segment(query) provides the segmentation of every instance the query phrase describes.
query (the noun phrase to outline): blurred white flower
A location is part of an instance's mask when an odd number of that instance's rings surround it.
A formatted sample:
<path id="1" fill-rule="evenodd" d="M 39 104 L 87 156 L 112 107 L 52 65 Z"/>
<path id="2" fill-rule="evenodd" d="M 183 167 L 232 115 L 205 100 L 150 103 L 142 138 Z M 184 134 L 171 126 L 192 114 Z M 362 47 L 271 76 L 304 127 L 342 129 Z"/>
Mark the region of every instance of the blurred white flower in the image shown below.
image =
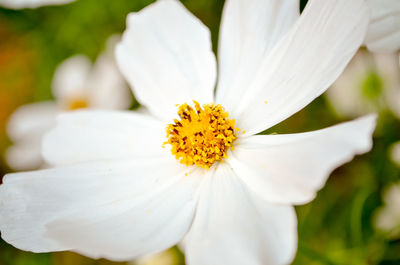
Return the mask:
<path id="1" fill-rule="evenodd" d="M 387 104 L 393 101 L 393 94 L 398 92 L 400 85 L 400 70 L 399 66 L 398 55 L 392 53 L 378 54 L 373 54 L 367 51 L 360 50 L 354 57 L 340 77 L 334 83 L 331 88 L 327 91 L 326 95 L 335 111 L 341 116 L 346 117 L 356 117 L 373 111 L 375 112 L 389 107 Z"/>
<path id="2" fill-rule="evenodd" d="M 394 162 L 400 166 L 400 142 L 396 142 L 398 143 L 393 144 L 390 149 L 390 156 L 393 162 Z"/>
<path id="3" fill-rule="evenodd" d="M 378 52 L 394 52 L 400 49 L 400 0 L 368 0 L 372 14 L 371 21 L 365 42 L 367 46 L 371 51 Z"/>
<path id="4" fill-rule="evenodd" d="M 121 70 L 133 88 L 136 96 L 148 109 L 150 114 L 110 111 L 84 111 L 60 116 L 57 127 L 44 138 L 43 154 L 49 163 L 58 167 L 39 171 L 7 175 L 0 189 L 0 229 L 3 239 L 21 249 L 37 252 L 73 250 L 94 258 L 103 257 L 114 260 L 127 260 L 167 249 L 183 240 L 188 265 L 223 264 L 235 265 L 252 264 L 288 264 L 293 260 L 297 247 L 297 220 L 293 205 L 308 203 L 313 199 L 333 169 L 370 149 L 376 116 L 372 115 L 322 130 L 299 134 L 277 135 L 254 135 L 275 125 L 300 110 L 325 91 L 341 73 L 364 39 L 369 19 L 369 11 L 363 0 L 310 0 L 303 14 L 299 18 L 299 0 L 226 0 L 222 20 L 219 53 L 219 74 L 217 91 L 214 97 L 217 72 L 208 29 L 176 0 L 160 0 L 139 12 L 129 15 L 122 42 L 117 48 L 117 60 Z M 198 100 L 193 108 L 183 103 Z M 176 104 L 180 104 L 178 117 Z"/>
<path id="5" fill-rule="evenodd" d="M 386 233 L 390 238 L 395 239 L 400 238 L 400 183 L 392 185 L 385 190 L 383 195 L 383 199 L 384 205 L 376 212 L 375 221 L 375 226 L 381 231 Z"/>
<path id="6" fill-rule="evenodd" d="M 36 8 L 41 6 L 52 5 L 60 5 L 69 3 L 74 1 L 76 0 L 0 0 L 0 6 L 13 9 L 32 8 Z"/>
<path id="7" fill-rule="evenodd" d="M 400 119 L 400 84 L 398 83 L 396 84 L 399 84 L 395 88 L 388 91 L 387 95 L 387 99 L 390 107 L 394 114 L 396 114 L 399 119 Z M 400 69 L 397 73 L 397 78 L 400 79 Z M 400 62 L 400 61 L 398 61 L 398 67 Z"/>
<path id="8" fill-rule="evenodd" d="M 366 38 L 365 43 L 370 51 L 380 53 L 397 53 L 400 49 L 400 0 L 368 0 L 372 15 L 371 20 Z M 400 78 L 400 70 L 397 73 L 397 88 L 393 89 L 393 87 L 387 91 L 386 96 L 387 101 L 393 112 L 400 117 L 400 86 L 398 82 Z M 399 62 L 397 59 L 397 70 Z M 392 65 L 391 63 L 387 65 Z"/>
<path id="9" fill-rule="evenodd" d="M 118 71 L 111 52 L 107 51 L 106 53 L 100 55 L 93 66 L 87 57 L 80 55 L 72 57 L 64 61 L 56 70 L 53 80 L 52 87 L 55 101 L 51 101 L 28 104 L 17 109 L 10 117 L 7 128 L 9 137 L 14 143 L 6 152 L 6 158 L 9 165 L 16 170 L 20 170 L 35 169 L 42 165 L 43 161 L 41 157 L 41 139 L 45 133 L 55 126 L 55 116 L 61 112 L 84 108 L 107 109 L 124 109 L 130 106 L 131 98 L 127 86 L 122 76 Z"/>
<path id="10" fill-rule="evenodd" d="M 389 105 L 393 113 L 400 119 L 400 86 L 396 89 L 398 90 L 391 90 L 390 92 L 387 96 Z"/>

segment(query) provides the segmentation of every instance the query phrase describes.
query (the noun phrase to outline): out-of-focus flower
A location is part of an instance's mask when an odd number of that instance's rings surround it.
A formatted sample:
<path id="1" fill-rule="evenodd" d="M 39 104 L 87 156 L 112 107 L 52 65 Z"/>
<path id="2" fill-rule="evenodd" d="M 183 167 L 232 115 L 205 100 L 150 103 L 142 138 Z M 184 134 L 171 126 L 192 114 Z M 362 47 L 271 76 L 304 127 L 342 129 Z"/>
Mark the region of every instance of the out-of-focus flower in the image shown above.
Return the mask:
<path id="1" fill-rule="evenodd" d="M 326 95 L 335 111 L 341 116 L 348 117 L 354 117 L 375 111 L 375 112 L 389 107 L 387 103 L 393 101 L 392 94 L 397 92 L 400 85 L 400 71 L 398 57 L 396 54 L 389 53 L 381 54 L 372 54 L 367 51 L 361 50 L 354 57 L 342 74 L 327 92 Z"/>
<path id="2" fill-rule="evenodd" d="M 0 0 L 0 6 L 13 9 L 32 8 L 36 8 L 41 6 L 52 5 L 60 5 L 69 3 L 74 1 L 76 0 Z"/>
<path id="3" fill-rule="evenodd" d="M 42 103 L 36 103 L 22 106 L 14 112 L 10 118 L 7 129 L 9 138 L 15 143 L 6 150 L 6 158 L 8 165 L 16 170 L 36 169 L 43 164 L 40 152 L 41 148 L 41 140 L 43 135 L 55 125 L 55 117 L 58 110 L 56 106 L 53 102 L 44 102 Z"/>
<path id="4" fill-rule="evenodd" d="M 367 46 L 371 51 L 378 52 L 394 52 L 400 49 L 400 0 L 368 0 L 372 14 L 371 21 L 365 42 Z"/>
<path id="5" fill-rule="evenodd" d="M 297 220 L 293 205 L 307 203 L 313 199 L 333 169 L 370 149 L 376 116 L 372 115 L 326 129 L 307 133 L 282 135 L 254 135 L 275 125 L 300 110 L 325 91 L 341 73 L 364 40 L 369 20 L 369 11 L 363 0 L 311 0 L 299 18 L 299 1 L 226 0 L 222 20 L 219 53 L 219 75 L 217 92 L 214 97 L 216 78 L 216 62 L 211 48 L 210 31 L 177 0 L 161 0 L 139 12 L 129 15 L 122 42 L 117 48 L 117 61 L 140 102 L 146 106 L 151 114 L 109 111 L 83 111 L 60 116 L 58 126 L 45 137 L 43 152 L 47 162 L 58 167 L 39 171 L 7 175 L 0 189 L 0 230 L 4 239 L 18 248 L 38 252 L 73 250 L 91 257 L 104 257 L 114 260 L 127 260 L 166 249 L 183 240 L 188 265 L 215 264 L 288 264 L 293 260 L 297 247 Z M 193 107 L 184 103 L 196 100 Z"/>
<path id="6" fill-rule="evenodd" d="M 393 113 L 396 114 L 399 119 L 400 119 L 400 84 L 398 83 L 397 82 L 398 85 L 392 89 L 388 91 L 387 96 L 386 98 Z M 397 74 L 397 78 L 400 79 L 400 70 L 398 70 Z M 398 65 L 397 63 L 398 67 L 400 63 L 400 60 L 397 61 Z"/>
<path id="7" fill-rule="evenodd" d="M 390 156 L 393 162 L 394 162 L 400 166 L 400 142 L 396 142 L 398 143 L 393 144 L 390 149 Z"/>
<path id="8" fill-rule="evenodd" d="M 55 126 L 55 118 L 58 113 L 65 111 L 69 111 L 83 108 L 106 109 L 124 109 L 128 107 L 131 101 L 129 90 L 122 76 L 117 69 L 112 55 L 109 51 L 99 56 L 96 62 L 93 66 L 88 58 L 80 55 L 72 57 L 64 61 L 57 69 L 54 76 L 52 87 L 55 101 L 42 102 L 25 105 L 17 109 L 10 118 L 8 124 L 8 134 L 14 145 L 9 148 L 6 153 L 6 158 L 9 165 L 16 170 L 34 169 L 42 165 L 43 161 L 40 153 L 41 149 L 42 138 L 45 133 Z"/>
<path id="9" fill-rule="evenodd" d="M 392 185 L 385 190 L 383 195 L 383 199 L 384 205 L 377 212 L 375 218 L 375 224 L 378 229 L 388 234 L 389 238 L 395 239 L 400 237 L 400 183 Z"/>
<path id="10" fill-rule="evenodd" d="M 396 89 L 398 90 L 391 90 L 387 97 L 389 105 L 393 113 L 400 119 L 400 86 Z"/>

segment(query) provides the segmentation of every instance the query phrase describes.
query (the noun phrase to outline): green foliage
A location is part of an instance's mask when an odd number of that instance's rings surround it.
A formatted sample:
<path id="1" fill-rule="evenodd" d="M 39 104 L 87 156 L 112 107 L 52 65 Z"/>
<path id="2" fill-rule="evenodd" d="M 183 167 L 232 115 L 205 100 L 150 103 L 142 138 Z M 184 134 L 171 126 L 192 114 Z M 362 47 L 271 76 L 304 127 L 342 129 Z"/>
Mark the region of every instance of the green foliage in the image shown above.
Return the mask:
<path id="1" fill-rule="evenodd" d="M 400 139 L 400 122 L 391 114 L 386 112 L 381 114 L 374 141 L 374 147 L 370 154 L 358 157 L 353 162 L 334 171 L 324 189 L 320 191 L 316 199 L 307 205 L 297 207 L 299 238 L 299 250 L 294 264 L 319 265 L 325 264 L 346 265 L 379 264 L 383 265 L 400 264 L 400 242 L 387 239 L 376 231 L 372 224 L 374 211 L 382 204 L 381 197 L 383 187 L 400 179 L 400 169 L 388 160 L 388 150 L 391 144 Z M 68 57 L 77 54 L 87 54 L 93 61 L 104 48 L 105 42 L 110 35 L 123 32 L 127 13 L 139 10 L 154 1 L 151 0 L 78 0 L 70 5 L 43 7 L 38 9 L 14 10 L 0 9 L 0 27 L 7 27 L 14 35 L 23 37 L 25 45 L 33 55 L 34 78 L 25 89 L 32 92 L 26 100 L 30 102 L 51 99 L 51 80 L 56 66 Z M 35 254 L 20 251 L 0 240 L 0 265 L 74 265 L 115 264 L 103 260 L 95 261 L 71 253 Z M 281 124 L 263 133 L 291 133 L 319 129 L 341 122 L 331 111 L 324 98 L 319 98 L 306 108 Z M 220 17 L 224 0 L 182 0 L 183 3 L 211 29 L 215 52 L 217 45 Z M 363 91 L 366 96 L 373 99 L 381 94 L 381 81 L 376 74 L 372 73 L 362 86 Z M 25 78 L 17 73 L 10 79 L 20 79 Z M 307 1 L 301 0 L 302 9 Z M 175 248 L 176 255 L 182 255 Z M 0 167 L 0 172 L 7 170 Z M 183 258 L 179 256 L 182 263 Z"/>

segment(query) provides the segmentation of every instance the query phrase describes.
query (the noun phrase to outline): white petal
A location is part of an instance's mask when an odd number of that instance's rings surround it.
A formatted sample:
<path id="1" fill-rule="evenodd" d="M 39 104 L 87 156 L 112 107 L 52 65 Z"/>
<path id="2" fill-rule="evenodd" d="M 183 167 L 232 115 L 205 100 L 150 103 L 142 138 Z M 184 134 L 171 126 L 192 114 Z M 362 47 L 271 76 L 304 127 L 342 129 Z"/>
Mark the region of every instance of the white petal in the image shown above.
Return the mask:
<path id="1" fill-rule="evenodd" d="M 169 151 L 162 148 L 163 143 L 166 139 L 165 125 L 154 118 L 150 116 L 132 112 L 112 111 L 88 111 L 84 110 L 60 115 L 55 129 L 51 131 L 44 137 L 43 144 L 43 156 L 50 165 L 64 165 L 73 164 L 79 162 L 118 158 L 137 155 L 142 156 L 161 155 Z"/>
<path id="2" fill-rule="evenodd" d="M 68 3 L 75 1 L 76 0 L 0 0 L 0 5 L 5 7 L 14 9 L 31 8 L 36 8 L 41 6 L 50 5 L 60 5 Z"/>
<path id="3" fill-rule="evenodd" d="M 67 101 L 76 97 L 86 97 L 88 91 L 87 82 L 92 65 L 90 60 L 88 57 L 81 55 L 77 55 L 63 61 L 57 68 L 54 75 L 52 83 L 53 94 L 62 106 L 68 103 L 62 101 Z"/>
<path id="4" fill-rule="evenodd" d="M 8 122 L 7 127 L 7 132 L 10 139 L 15 142 L 23 141 L 27 141 L 35 136 L 37 138 L 41 136 L 55 125 L 55 121 L 58 110 L 56 104 L 53 102 L 47 101 L 49 102 L 44 102 L 34 103 L 22 106 L 17 109 L 11 116 Z"/>
<path id="5" fill-rule="evenodd" d="M 127 29 L 124 34 L 122 42 L 117 47 L 116 56 L 119 67 L 133 89 L 136 97 L 143 104 L 154 114 L 159 118 L 169 121 L 176 115 L 176 104 L 182 104 L 189 101 L 194 100 L 204 103 L 209 103 L 213 101 L 213 93 L 216 76 L 216 63 L 211 48 L 210 32 L 199 20 L 192 15 L 176 0 L 160 0 L 137 13 L 130 14 L 127 19 Z"/>
<path id="6" fill-rule="evenodd" d="M 0 186 L 0 231 L 4 240 L 21 249 L 36 252 L 45 252 L 65 250 L 73 250 L 95 258 L 102 257 L 114 260 L 127 260 L 142 255 L 165 250 L 180 241 L 192 222 L 196 202 L 195 199 L 198 182 L 201 178 L 195 173 L 185 176 L 187 168 L 177 163 L 172 163 L 169 156 L 164 158 L 113 160 L 81 164 L 69 167 L 63 167 L 27 173 L 12 174 L 5 177 L 4 184 Z"/>
<path id="7" fill-rule="evenodd" d="M 188 265 L 221 264 L 238 265 L 287 264 L 291 262 L 294 257 L 297 246 L 297 222 L 294 207 L 269 204 L 250 193 L 246 187 L 230 168 L 226 164 L 219 166 L 216 173 L 203 182 L 195 218 L 192 226 L 185 240 L 185 252 Z"/>
<path id="8" fill-rule="evenodd" d="M 37 139 L 33 138 L 30 142 L 24 143 L 26 142 L 15 144 L 7 149 L 5 155 L 6 160 L 9 166 L 15 170 L 19 171 L 24 170 L 30 170 L 39 168 L 43 164 L 43 160 L 41 154 L 41 138 Z"/>
<path id="9" fill-rule="evenodd" d="M 49 102 L 43 102 L 24 105 L 17 109 L 11 116 L 8 122 L 7 127 L 8 136 L 15 144 L 7 149 L 5 156 L 10 167 L 16 170 L 24 170 L 37 169 L 44 163 L 41 154 L 41 148 L 42 138 L 44 134 L 55 126 L 56 115 L 58 111 L 56 104 L 53 102 L 47 101 Z"/>
<path id="10" fill-rule="evenodd" d="M 371 8 L 372 17 L 371 21 L 365 42 L 369 50 L 376 52 L 394 52 L 400 50 L 400 1 L 396 0 L 369 0 L 368 2 Z"/>
<path id="11" fill-rule="evenodd" d="M 351 160 L 355 155 L 367 152 L 372 147 L 372 134 L 375 127 L 376 115 L 370 115 L 362 118 L 325 129 L 306 133 L 287 135 L 266 135 L 252 136 L 238 141 L 238 145 L 230 155 L 228 162 L 247 185 L 260 196 L 271 202 L 280 203 L 303 204 L 308 202 L 314 198 L 318 190 L 322 188 L 331 172 L 340 165 Z"/>
<path id="12" fill-rule="evenodd" d="M 246 130 L 248 134 L 253 134 L 264 130 L 280 122 L 300 110 L 325 91 L 337 78 L 355 53 L 365 37 L 368 22 L 369 10 L 363 0 L 327 0 L 323 1 L 315 0 L 310 0 L 300 18 L 292 28 L 275 46 L 264 59 L 262 66 L 258 68 L 258 74 L 248 86 L 243 88 L 247 91 L 236 106 L 225 106 L 231 115 L 236 118 L 239 128 Z"/>
<path id="13" fill-rule="evenodd" d="M 299 17 L 299 0 L 283 0 L 279 1 L 273 0 L 228 0 L 225 4 L 222 19 L 220 32 L 219 61 L 219 77 L 217 93 L 217 102 L 225 106 L 238 106 L 243 95 L 247 92 L 247 88 L 252 81 L 257 75 L 260 67 L 271 49 L 291 27 Z"/>
<path id="14" fill-rule="evenodd" d="M 130 106 L 132 99 L 128 86 L 118 69 L 114 57 L 114 47 L 117 40 L 118 36 L 112 36 L 109 40 L 107 50 L 98 57 L 92 69 L 88 78 L 88 86 L 90 89 L 89 93 L 90 107 L 92 108 L 107 109 L 126 109 Z"/>

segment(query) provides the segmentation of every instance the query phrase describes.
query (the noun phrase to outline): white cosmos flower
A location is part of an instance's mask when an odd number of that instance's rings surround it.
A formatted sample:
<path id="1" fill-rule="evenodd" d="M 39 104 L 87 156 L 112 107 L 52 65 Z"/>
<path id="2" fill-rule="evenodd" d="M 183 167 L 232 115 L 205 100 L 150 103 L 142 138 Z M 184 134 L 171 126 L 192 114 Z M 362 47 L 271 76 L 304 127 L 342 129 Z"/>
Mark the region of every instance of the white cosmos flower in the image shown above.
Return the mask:
<path id="1" fill-rule="evenodd" d="M 56 115 L 62 112 L 82 108 L 109 109 L 124 109 L 128 107 L 131 101 L 129 90 L 122 76 L 119 72 L 115 64 L 112 54 L 107 53 L 101 54 L 93 66 L 87 57 L 80 55 L 72 57 L 64 61 L 57 69 L 54 76 L 52 87 L 55 101 L 51 101 L 28 104 L 17 109 L 11 116 L 8 123 L 8 134 L 14 145 L 9 148 L 6 153 L 6 158 L 9 165 L 16 170 L 20 170 L 33 169 L 38 167 L 43 163 L 41 155 L 41 142 L 43 135 L 56 125 Z"/>
<path id="2" fill-rule="evenodd" d="M 4 6 L 4 7 L 13 9 L 32 8 L 36 8 L 41 6 L 52 5 L 60 5 L 69 3 L 74 1 L 76 0 L 0 0 L 0 6 Z"/>
<path id="3" fill-rule="evenodd" d="M 324 92 L 341 73 L 364 39 L 370 14 L 363 0 L 310 0 L 300 18 L 298 0 L 227 0 L 223 12 L 219 52 L 219 74 L 217 91 L 215 97 L 216 65 L 208 29 L 176 0 L 160 0 L 139 12 L 129 15 L 122 42 L 117 48 L 117 60 L 123 73 L 133 87 L 137 97 L 149 110 L 151 114 L 109 111 L 85 111 L 60 116 L 57 127 L 45 139 L 43 153 L 49 163 L 59 167 L 39 171 L 6 175 L 0 188 L 0 229 L 3 239 L 21 249 L 37 252 L 73 250 L 94 258 L 103 257 L 114 260 L 126 260 L 167 249 L 184 239 L 187 265 L 219 264 L 240 265 L 247 264 L 288 264 L 294 259 L 297 246 L 297 220 L 293 205 L 308 203 L 313 199 L 333 169 L 370 149 L 372 144 L 371 136 L 375 125 L 374 115 L 325 129 L 306 133 L 282 135 L 255 135 L 294 114 Z M 181 114 L 179 142 L 166 145 L 166 125 L 178 120 L 176 104 L 191 103 L 191 99 L 206 104 L 214 102 L 222 105 L 241 131 L 235 133 L 234 150 L 223 145 L 197 151 L 199 156 L 215 157 L 224 149 L 229 156 L 221 162 L 214 162 L 209 170 L 180 164 L 171 153 L 171 146 L 187 145 L 208 146 L 218 140 L 228 145 L 232 135 L 231 120 L 227 119 L 219 106 L 205 105 L 199 115 L 210 117 L 199 120 L 194 112 Z M 218 118 L 211 123 L 210 111 Z M 222 130 L 212 139 L 215 129 Z M 196 159 L 188 155 L 185 159 Z"/>
<path id="4" fill-rule="evenodd" d="M 391 53 L 371 53 L 367 51 L 360 50 L 353 58 L 342 74 L 325 94 L 336 112 L 341 116 L 348 117 L 356 117 L 374 111 L 374 112 L 391 107 L 390 103 L 395 101 L 394 99 L 399 97 L 393 95 L 398 93 L 398 89 L 400 86 L 400 72 L 398 55 Z"/>
<path id="5" fill-rule="evenodd" d="M 388 234 L 389 237 L 395 239 L 400 237 L 400 183 L 392 185 L 385 190 L 383 195 L 383 199 L 384 205 L 376 212 L 375 219 L 375 226 L 380 230 Z"/>
<path id="6" fill-rule="evenodd" d="M 371 19 L 371 23 L 369 27 L 365 43 L 370 50 L 376 52 L 392 52 L 400 50 L 400 0 L 368 0 L 371 10 L 372 15 Z"/>

